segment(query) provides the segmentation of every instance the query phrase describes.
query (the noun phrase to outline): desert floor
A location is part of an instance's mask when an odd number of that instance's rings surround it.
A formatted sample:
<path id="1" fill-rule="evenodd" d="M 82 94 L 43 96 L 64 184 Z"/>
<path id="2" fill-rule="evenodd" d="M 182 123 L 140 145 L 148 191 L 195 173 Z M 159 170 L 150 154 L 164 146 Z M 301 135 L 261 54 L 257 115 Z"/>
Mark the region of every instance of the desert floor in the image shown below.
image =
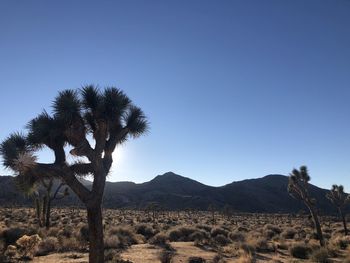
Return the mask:
<path id="1" fill-rule="evenodd" d="M 215 263 L 232 262 L 248 263 L 256 262 L 349 262 L 349 251 L 350 237 L 344 235 L 342 223 L 335 217 L 320 217 L 327 248 L 320 248 L 317 236 L 314 232 L 312 222 L 307 215 L 265 214 L 255 214 L 191 211 L 145 211 L 123 210 L 104 210 L 105 242 L 105 252 L 106 262 L 127 262 L 142 263 L 171 262 L 175 263 L 184 262 L 211 262 Z M 0 248 L 3 262 L 20 262 L 29 257 L 33 263 L 68 262 L 88 262 L 88 236 L 85 211 L 77 208 L 53 209 L 51 216 L 51 225 L 50 230 L 39 226 L 35 211 L 28 208 L 2 208 L 0 212 Z M 18 245 L 18 241 L 23 235 L 32 236 L 37 235 L 41 239 L 30 250 Z M 11 254 L 7 248 L 12 245 L 17 247 L 16 251 Z"/>

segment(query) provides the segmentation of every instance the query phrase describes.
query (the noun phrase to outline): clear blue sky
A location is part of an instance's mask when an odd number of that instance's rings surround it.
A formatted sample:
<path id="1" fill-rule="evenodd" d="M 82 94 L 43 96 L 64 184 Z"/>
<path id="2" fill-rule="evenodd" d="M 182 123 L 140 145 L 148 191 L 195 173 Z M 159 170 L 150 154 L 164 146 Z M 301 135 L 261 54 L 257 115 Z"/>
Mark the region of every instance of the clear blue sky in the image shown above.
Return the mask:
<path id="1" fill-rule="evenodd" d="M 85 84 L 114 85 L 124 90 L 149 116 L 151 127 L 149 135 L 128 143 L 121 148 L 109 180 L 114 181 L 127 180 L 141 183 L 169 170 L 214 186 L 243 179 L 260 177 L 272 173 L 288 174 L 292 168 L 305 164 L 309 166 L 313 184 L 328 188 L 334 183 L 341 183 L 350 191 L 350 0 L 305 0 L 207 1 L 201 0 L 161 1 L 0 1 L 0 59 L 1 119 L 0 140 L 4 139 L 10 132 L 23 130 L 24 125 L 44 109 L 49 109 L 51 102 L 59 90 L 80 87 Z M 51 160 L 50 152 L 42 153 L 43 160 Z M 0 173 L 10 173 L 0 167 Z"/>

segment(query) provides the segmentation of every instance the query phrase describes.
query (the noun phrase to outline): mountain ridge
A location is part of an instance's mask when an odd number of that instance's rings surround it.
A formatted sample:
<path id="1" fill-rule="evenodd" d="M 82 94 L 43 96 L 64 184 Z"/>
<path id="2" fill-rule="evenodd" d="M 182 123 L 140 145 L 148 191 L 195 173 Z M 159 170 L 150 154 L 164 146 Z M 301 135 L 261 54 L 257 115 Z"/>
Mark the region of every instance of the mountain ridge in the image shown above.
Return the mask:
<path id="1" fill-rule="evenodd" d="M 218 209 L 229 208 L 234 211 L 247 212 L 272 213 L 295 213 L 301 210 L 306 210 L 302 202 L 294 199 L 287 193 L 288 177 L 284 175 L 275 174 L 271 174 L 258 178 L 248 179 L 237 181 L 221 186 L 209 186 L 187 177 L 182 176 L 172 172 L 168 172 L 161 175 L 158 175 L 148 182 L 138 183 L 125 181 L 121 182 L 106 182 L 104 201 L 103 205 L 107 208 L 128 208 L 143 209 L 151 203 L 156 203 L 165 209 L 177 210 L 178 209 L 195 209 L 206 210 L 209 206 L 213 206 Z M 10 176 L 0 176 L 0 206 L 10 205 L 14 203 L 17 205 L 30 205 L 30 201 L 24 198 L 15 189 Z M 324 214 L 336 213 L 329 200 L 325 196 L 328 190 L 310 184 L 310 193 L 317 199 L 320 212 Z M 82 205 L 72 191 L 69 197 L 56 203 L 56 205 L 66 206 L 73 205 Z M 85 185 L 91 185 L 90 181 L 84 180 Z"/>

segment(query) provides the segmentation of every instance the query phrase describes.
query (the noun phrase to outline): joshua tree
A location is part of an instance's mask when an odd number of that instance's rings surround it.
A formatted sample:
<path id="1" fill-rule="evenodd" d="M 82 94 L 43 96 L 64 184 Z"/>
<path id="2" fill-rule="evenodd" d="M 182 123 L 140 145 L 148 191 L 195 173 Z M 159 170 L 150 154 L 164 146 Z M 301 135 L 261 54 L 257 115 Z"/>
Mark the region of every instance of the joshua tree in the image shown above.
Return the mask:
<path id="1" fill-rule="evenodd" d="M 340 215 L 343 222 L 345 236 L 346 235 L 348 234 L 345 215 L 343 211 L 344 207 L 348 204 L 350 200 L 348 195 L 344 193 L 344 187 L 341 185 L 333 185 L 332 188 L 329 193 L 326 194 L 326 196 L 332 203 L 337 209 Z"/>
<path id="2" fill-rule="evenodd" d="M 66 185 L 64 182 L 59 183 L 56 188 L 54 192 L 52 190 L 54 186 L 54 182 L 52 178 L 47 181 L 43 180 L 43 182 L 42 183 L 44 187 L 46 192 L 44 197 L 43 206 L 43 221 L 44 223 L 46 228 L 49 229 L 51 224 L 50 222 L 51 214 L 51 205 L 54 200 L 59 200 L 69 195 L 68 187 L 65 187 L 63 191 L 60 190 Z"/>
<path id="3" fill-rule="evenodd" d="M 288 191 L 291 196 L 297 199 L 302 200 L 309 210 L 313 220 L 314 224 L 319 240 L 321 246 L 324 246 L 324 241 L 322 232 L 316 208 L 315 206 L 316 200 L 311 197 L 308 191 L 308 187 L 310 179 L 307 168 L 306 166 L 301 166 L 300 169 L 301 170 L 293 169 L 289 176 Z"/>
<path id="4" fill-rule="evenodd" d="M 28 136 L 17 133 L 11 135 L 1 144 L 0 151 L 3 157 L 3 164 L 21 176 L 28 176 L 39 178 L 60 178 L 68 185 L 86 206 L 89 231 L 89 263 L 104 263 L 104 250 L 103 235 L 102 212 L 101 207 L 106 179 L 113 161 L 113 153 L 116 147 L 130 138 L 137 138 L 148 130 L 148 122 L 141 109 L 133 105 L 131 101 L 121 90 L 114 88 L 106 88 L 103 92 L 92 86 L 87 86 L 78 91 L 68 90 L 60 92 L 53 102 L 53 112 L 51 116 L 45 111 L 27 124 Z M 45 146 L 52 150 L 55 158 L 53 163 L 48 164 L 38 162 L 35 152 Z M 94 179 L 91 188 L 86 188 L 79 179 L 89 175 Z M 69 163 L 65 157 L 69 154 L 77 159 L 74 163 Z M 73 148 L 68 153 L 66 145 Z"/>
<path id="5" fill-rule="evenodd" d="M 216 224 L 215 214 L 216 210 L 216 209 L 215 205 L 211 203 L 210 205 L 209 203 L 208 210 L 209 211 L 210 211 L 212 215 L 212 223 L 215 224 Z"/>
<path id="6" fill-rule="evenodd" d="M 159 204 L 156 202 L 151 202 L 150 203 L 149 202 L 145 208 L 146 212 L 147 210 L 147 215 L 150 212 L 152 212 L 152 219 L 154 223 L 155 221 L 158 216 L 158 214 L 161 208 Z"/>
<path id="7" fill-rule="evenodd" d="M 40 178 L 39 180 L 36 178 L 32 178 L 29 176 L 22 176 L 20 175 L 14 178 L 17 189 L 26 195 L 31 196 L 34 202 L 38 223 L 40 227 L 45 226 L 47 229 L 50 228 L 51 203 L 55 200 L 59 200 L 63 198 L 69 194 L 67 186 L 62 193 L 61 189 L 65 186 L 64 182 L 59 183 L 56 188 L 54 192 L 52 191 L 54 186 L 54 178 Z"/>

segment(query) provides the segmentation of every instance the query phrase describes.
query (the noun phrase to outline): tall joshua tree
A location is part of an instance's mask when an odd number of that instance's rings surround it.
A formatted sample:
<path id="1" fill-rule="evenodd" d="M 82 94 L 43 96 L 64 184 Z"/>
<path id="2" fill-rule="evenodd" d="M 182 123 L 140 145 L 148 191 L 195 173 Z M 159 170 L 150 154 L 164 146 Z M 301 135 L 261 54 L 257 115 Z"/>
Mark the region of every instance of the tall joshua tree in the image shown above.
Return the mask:
<path id="1" fill-rule="evenodd" d="M 50 115 L 45 111 L 29 122 L 27 126 L 28 132 L 27 136 L 17 133 L 11 135 L 1 144 L 0 151 L 3 157 L 3 164 L 21 176 L 30 176 L 34 178 L 60 178 L 68 185 L 86 206 L 89 231 L 89 263 L 104 263 L 104 252 L 102 214 L 101 206 L 106 179 L 113 161 L 113 153 L 117 146 L 131 138 L 136 138 L 145 133 L 148 129 L 147 119 L 141 109 L 133 105 L 130 99 L 120 90 L 116 88 L 107 88 L 102 91 L 93 86 L 87 86 L 78 91 L 68 90 L 60 92 L 53 102 L 53 114 Z M 54 152 L 54 162 L 49 164 L 38 162 L 35 152 L 43 147 L 49 147 Z M 86 188 L 78 178 L 88 175 L 92 176 L 93 180 L 91 189 Z M 67 155 L 75 157 L 76 161 L 68 164 Z M 72 147 L 68 154 L 66 145 Z"/>
<path id="2" fill-rule="evenodd" d="M 308 187 L 310 179 L 307 168 L 306 166 L 301 166 L 299 170 L 295 169 L 290 173 L 289 178 L 288 187 L 288 191 L 291 196 L 304 202 L 304 203 L 310 211 L 319 240 L 321 246 L 325 245 L 321 228 L 315 204 L 316 204 L 316 200 L 311 197 L 308 191 Z"/>
<path id="3" fill-rule="evenodd" d="M 326 196 L 332 203 L 337 209 L 341 218 L 343 222 L 344 230 L 345 235 L 349 234 L 348 233 L 346 220 L 344 212 L 344 207 L 348 204 L 350 200 L 348 195 L 345 193 L 344 192 L 344 187 L 341 185 L 333 185 L 332 188 L 329 193 L 326 194 Z"/>

